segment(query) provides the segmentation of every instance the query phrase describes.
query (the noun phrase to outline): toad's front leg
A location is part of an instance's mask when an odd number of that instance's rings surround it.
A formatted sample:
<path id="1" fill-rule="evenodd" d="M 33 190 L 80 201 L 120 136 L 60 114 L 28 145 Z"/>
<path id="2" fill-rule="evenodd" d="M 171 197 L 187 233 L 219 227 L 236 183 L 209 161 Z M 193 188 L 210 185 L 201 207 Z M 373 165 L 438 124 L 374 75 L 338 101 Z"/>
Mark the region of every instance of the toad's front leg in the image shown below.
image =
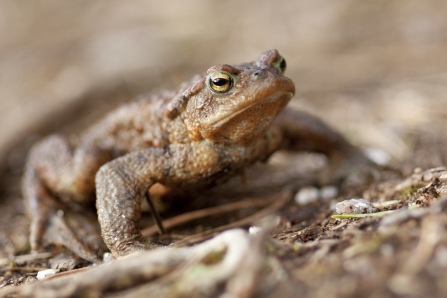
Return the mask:
<path id="1" fill-rule="evenodd" d="M 101 234 L 106 244 L 115 257 L 123 256 L 133 252 L 143 250 L 151 247 L 151 244 L 144 240 L 140 230 L 141 206 L 142 198 L 148 195 L 148 190 L 154 183 L 159 182 L 168 181 L 172 174 L 172 163 L 169 158 L 169 154 L 163 149 L 150 148 L 145 150 L 133 152 L 112 161 L 101 167 L 96 176 L 96 188 L 97 200 L 96 204 L 99 222 L 101 227 Z"/>

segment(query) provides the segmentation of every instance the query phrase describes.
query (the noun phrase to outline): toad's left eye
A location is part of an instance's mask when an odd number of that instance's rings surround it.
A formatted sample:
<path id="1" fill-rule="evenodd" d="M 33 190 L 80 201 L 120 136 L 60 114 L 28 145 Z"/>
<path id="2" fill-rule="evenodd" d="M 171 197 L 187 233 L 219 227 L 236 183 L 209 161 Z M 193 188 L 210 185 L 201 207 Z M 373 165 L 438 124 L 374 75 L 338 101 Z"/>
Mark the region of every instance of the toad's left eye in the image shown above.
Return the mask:
<path id="1" fill-rule="evenodd" d="M 274 66 L 279 70 L 282 72 L 280 73 L 284 73 L 286 68 L 286 62 L 284 58 L 280 56 L 279 56 L 277 60 L 274 62 Z"/>
<path id="2" fill-rule="evenodd" d="M 229 75 L 225 73 L 218 73 L 211 75 L 209 78 L 209 82 L 210 88 L 214 91 L 219 93 L 223 93 L 228 91 L 232 88 L 233 84 L 233 80 L 230 75 Z"/>

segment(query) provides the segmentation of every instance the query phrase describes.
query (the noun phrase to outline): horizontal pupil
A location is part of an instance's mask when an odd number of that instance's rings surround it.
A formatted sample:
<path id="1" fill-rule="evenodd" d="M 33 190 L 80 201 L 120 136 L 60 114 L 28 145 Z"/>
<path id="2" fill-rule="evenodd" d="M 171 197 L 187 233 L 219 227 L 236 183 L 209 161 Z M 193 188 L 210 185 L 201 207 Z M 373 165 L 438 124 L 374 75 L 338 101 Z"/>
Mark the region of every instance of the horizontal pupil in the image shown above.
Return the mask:
<path id="1" fill-rule="evenodd" d="M 228 84 L 228 80 L 223 78 L 216 78 L 212 80 L 214 84 L 214 85 L 219 86 L 223 86 L 227 84 Z"/>

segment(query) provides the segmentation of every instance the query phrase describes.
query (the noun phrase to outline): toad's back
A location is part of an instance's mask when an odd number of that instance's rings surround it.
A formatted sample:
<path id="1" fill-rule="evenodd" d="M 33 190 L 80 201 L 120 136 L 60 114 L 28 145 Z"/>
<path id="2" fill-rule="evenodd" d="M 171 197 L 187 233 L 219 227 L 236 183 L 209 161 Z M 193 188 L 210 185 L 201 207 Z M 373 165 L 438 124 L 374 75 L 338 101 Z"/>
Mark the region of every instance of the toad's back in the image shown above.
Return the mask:
<path id="1" fill-rule="evenodd" d="M 174 95 L 174 92 L 163 92 L 159 94 L 141 96 L 136 100 L 121 106 L 114 111 L 110 113 L 102 120 L 83 133 L 80 137 L 80 146 L 93 146 L 105 151 L 112 150 L 114 158 L 133 151 L 145 149 L 151 147 L 163 147 L 169 144 L 169 126 L 164 123 L 164 110 Z"/>

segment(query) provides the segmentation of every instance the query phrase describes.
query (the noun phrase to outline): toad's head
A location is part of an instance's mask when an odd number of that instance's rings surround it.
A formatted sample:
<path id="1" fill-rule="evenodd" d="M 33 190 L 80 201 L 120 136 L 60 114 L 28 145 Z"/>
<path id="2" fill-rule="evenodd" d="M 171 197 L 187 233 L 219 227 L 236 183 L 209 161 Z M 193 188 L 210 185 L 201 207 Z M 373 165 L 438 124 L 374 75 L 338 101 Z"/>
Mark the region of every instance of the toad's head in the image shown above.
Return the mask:
<path id="1" fill-rule="evenodd" d="M 208 139 L 212 141 L 244 142 L 256 137 L 269 127 L 277 114 L 283 109 L 295 93 L 294 83 L 284 75 L 286 63 L 276 50 L 271 50 L 262 54 L 255 62 L 234 66 L 224 64 L 213 66 L 203 75 L 195 79 L 186 90 L 182 92 L 182 96 L 175 99 L 168 108 L 172 116 L 176 113 L 181 116 L 192 139 Z"/>

